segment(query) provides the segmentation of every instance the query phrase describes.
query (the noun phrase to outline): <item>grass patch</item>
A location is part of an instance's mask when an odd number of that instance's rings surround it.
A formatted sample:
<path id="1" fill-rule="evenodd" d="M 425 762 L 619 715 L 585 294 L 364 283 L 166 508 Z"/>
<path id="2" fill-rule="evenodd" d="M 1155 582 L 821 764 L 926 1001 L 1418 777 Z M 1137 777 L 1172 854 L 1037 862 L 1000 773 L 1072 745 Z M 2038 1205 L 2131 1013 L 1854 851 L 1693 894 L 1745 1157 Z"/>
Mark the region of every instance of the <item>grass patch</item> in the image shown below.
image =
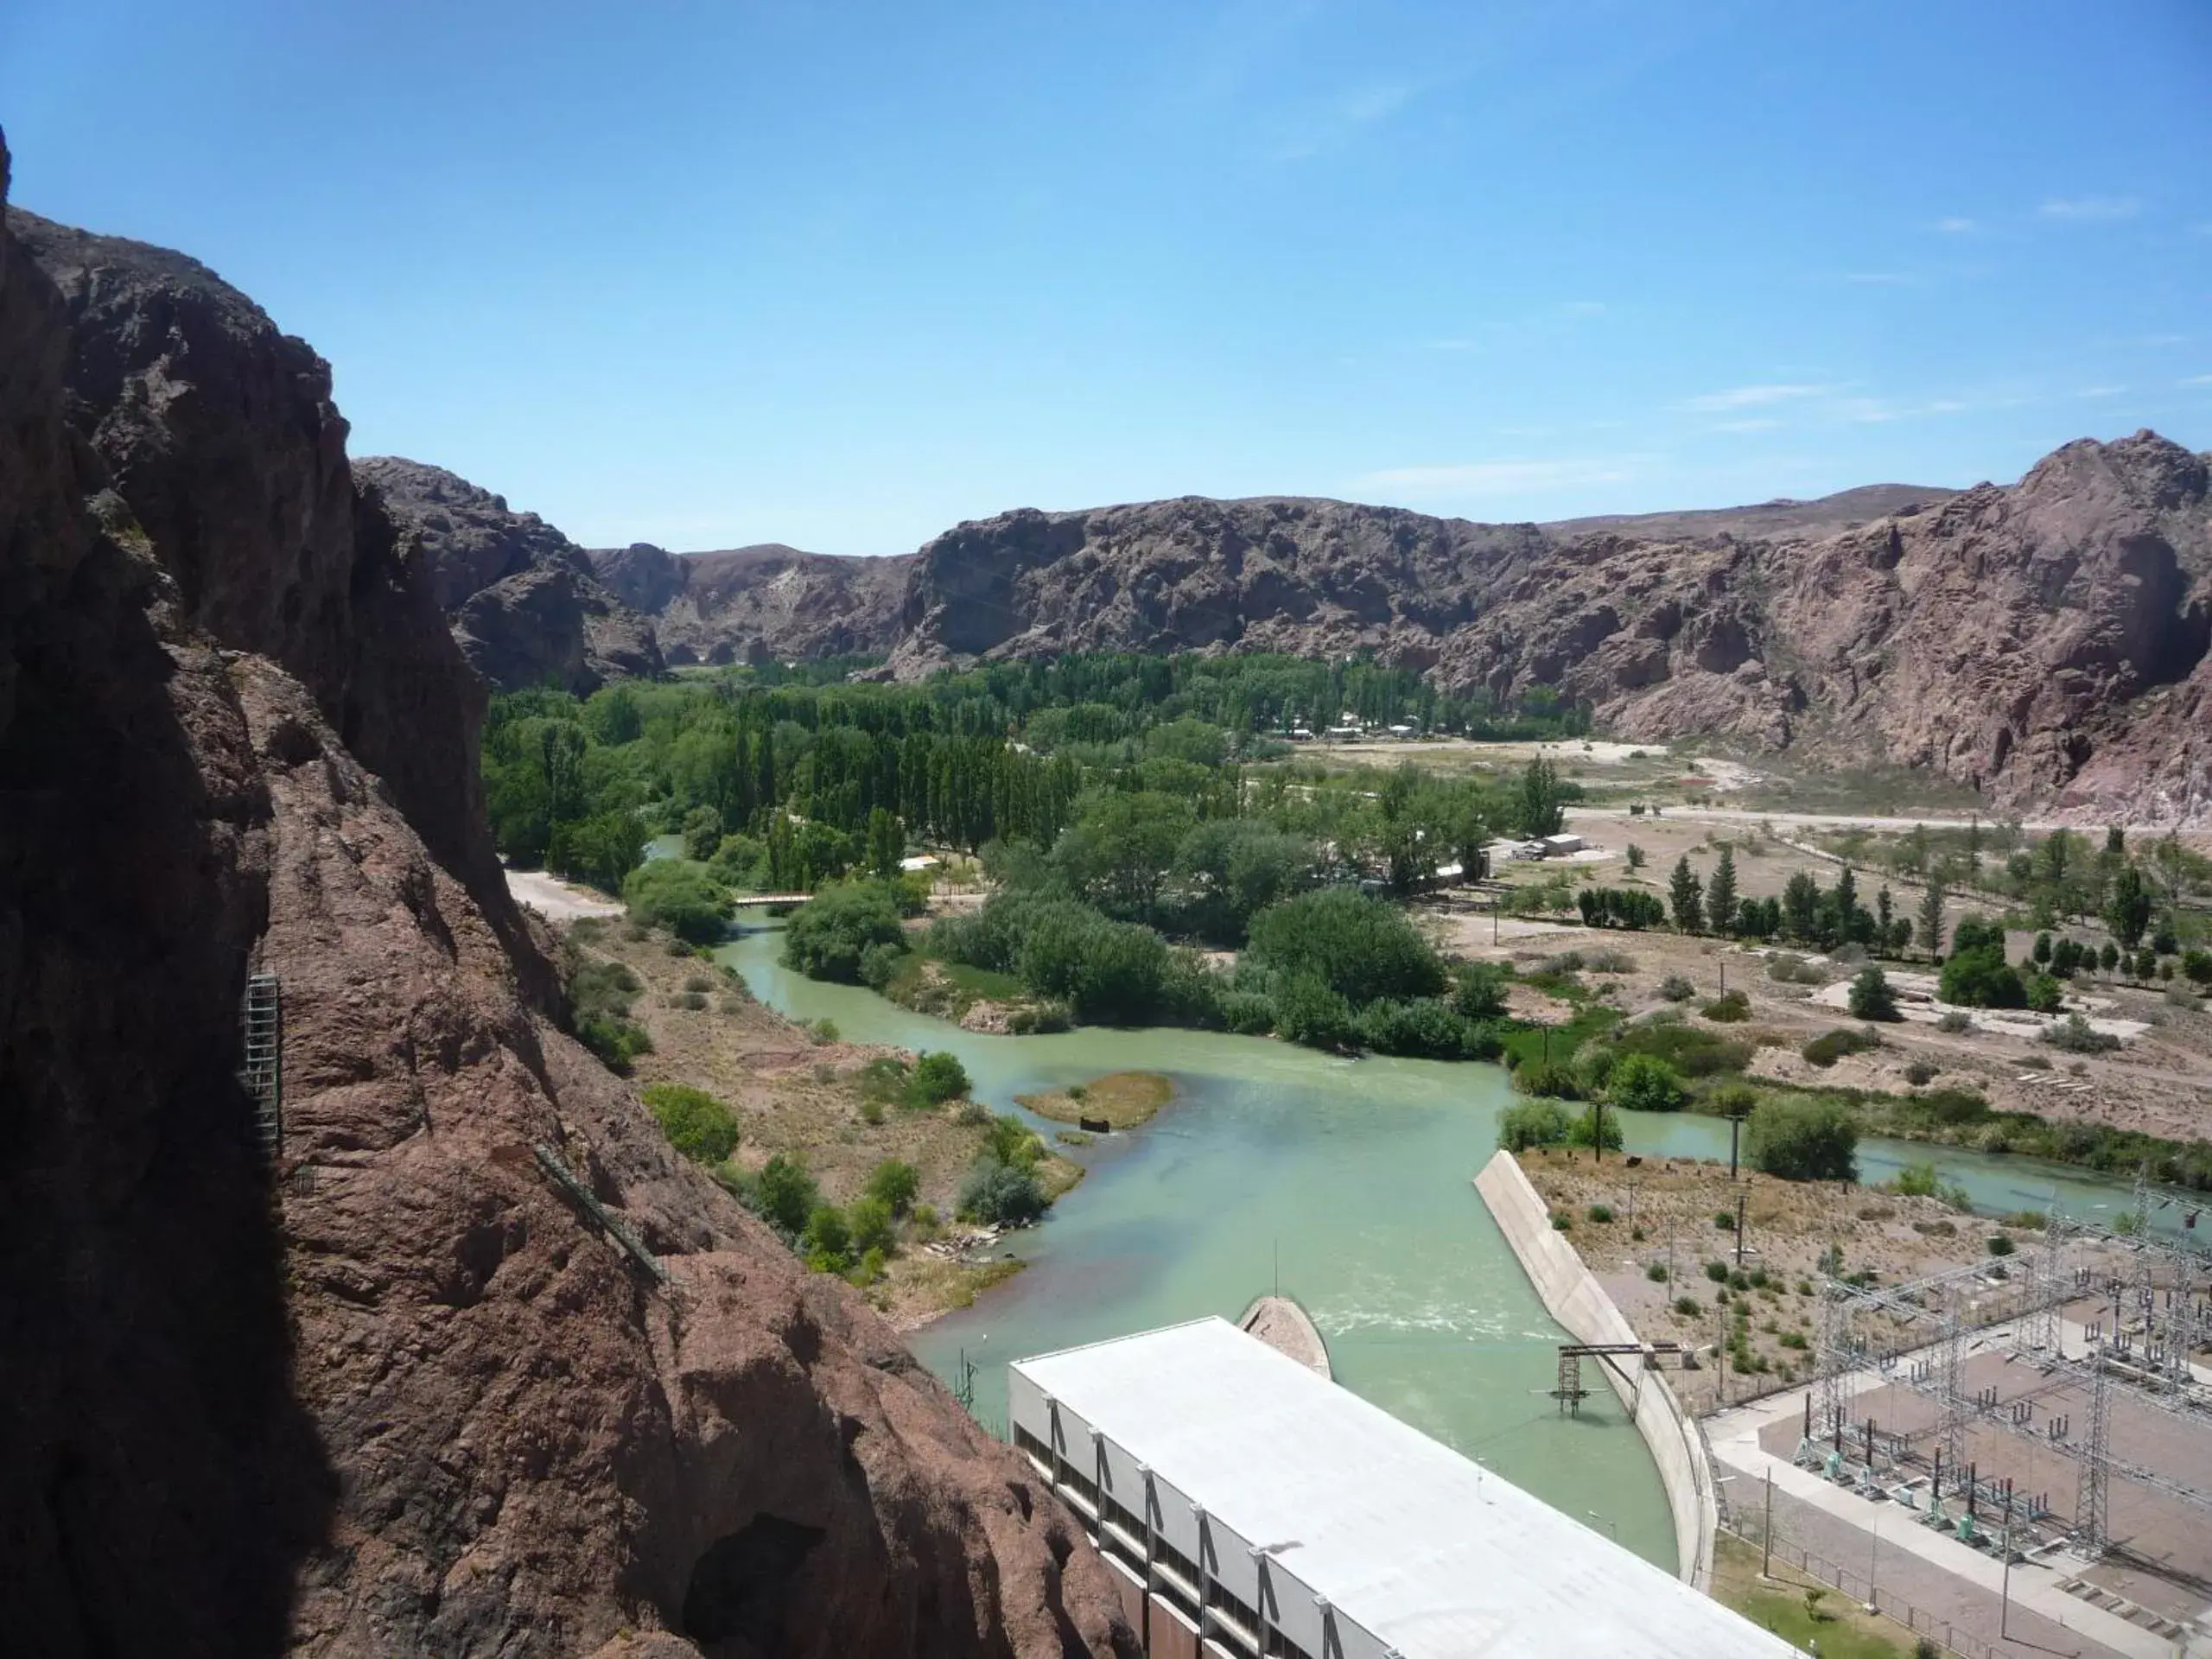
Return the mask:
<path id="1" fill-rule="evenodd" d="M 1774 1567 L 1777 1586 L 1759 1584 L 1760 1551 L 1738 1539 L 1725 1535 L 1715 1538 L 1713 1598 L 1803 1651 L 1815 1640 L 1822 1659 L 1908 1659 L 1913 1649 L 1910 1634 L 1893 1621 L 1863 1611 L 1836 1591 L 1820 1586 L 1777 1559 Z M 1805 1595 L 1808 1588 L 1822 1591 L 1810 1608 Z"/>

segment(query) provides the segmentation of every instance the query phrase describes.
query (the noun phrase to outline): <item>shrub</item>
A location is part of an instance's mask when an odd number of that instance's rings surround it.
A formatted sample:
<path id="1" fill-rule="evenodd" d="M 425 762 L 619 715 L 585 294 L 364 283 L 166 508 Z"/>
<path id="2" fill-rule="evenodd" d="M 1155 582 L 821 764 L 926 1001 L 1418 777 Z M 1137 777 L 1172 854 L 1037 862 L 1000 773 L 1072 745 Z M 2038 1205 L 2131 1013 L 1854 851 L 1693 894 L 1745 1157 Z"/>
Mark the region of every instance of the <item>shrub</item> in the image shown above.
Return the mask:
<path id="1" fill-rule="evenodd" d="M 1669 1269 L 1663 1262 L 1655 1261 L 1646 1265 L 1645 1276 L 1653 1282 L 1664 1283 L 1669 1281 Z"/>
<path id="2" fill-rule="evenodd" d="M 1323 1050 L 1341 1050 L 1352 1046 L 1359 1033 L 1350 1002 L 1318 976 L 1300 975 L 1285 981 L 1275 1000 L 1275 1031 L 1284 1039 Z"/>
<path id="3" fill-rule="evenodd" d="M 1688 1097 L 1673 1067 L 1664 1060 L 1650 1055 L 1631 1053 L 1623 1058 L 1613 1067 L 1605 1090 L 1613 1104 L 1625 1109 L 1661 1112 L 1679 1110 Z"/>
<path id="4" fill-rule="evenodd" d="M 1511 974 L 1503 963 L 1468 963 L 1458 968 L 1453 993 L 1453 1006 L 1462 1016 L 1473 1021 L 1503 1018 L 1508 1014 L 1507 988 Z"/>
<path id="5" fill-rule="evenodd" d="M 1610 1224 L 1614 1218 L 1614 1214 L 1610 1206 L 1603 1204 L 1593 1204 L 1589 1206 L 1586 1212 L 1588 1219 L 1594 1224 Z"/>
<path id="6" fill-rule="evenodd" d="M 1823 1068 L 1833 1066 L 1840 1058 L 1878 1046 L 1876 1040 L 1867 1034 L 1847 1028 L 1838 1027 L 1808 1041 L 1801 1047 L 1801 1056 L 1812 1065 Z"/>
<path id="7" fill-rule="evenodd" d="M 1827 982 L 1825 976 L 1819 968 L 1796 954 L 1785 951 L 1777 954 L 1768 962 L 1766 971 L 1769 978 L 1778 982 L 1818 986 Z"/>
<path id="8" fill-rule="evenodd" d="M 1793 1180 L 1829 1179 L 1847 1181 L 1856 1179 L 1855 1150 L 1859 1130 L 1849 1108 L 1839 1102 L 1786 1096 L 1769 1098 L 1754 1109 L 1745 1128 L 1745 1149 L 1752 1166 L 1769 1174 Z"/>
<path id="9" fill-rule="evenodd" d="M 1751 1008 L 1748 995 L 1741 990 L 1733 990 L 1704 1004 L 1700 1010 L 1701 1017 L 1717 1023 L 1736 1023 L 1746 1020 L 1751 1017 Z"/>
<path id="10" fill-rule="evenodd" d="M 2122 1046 L 2119 1037 L 2095 1030 L 2080 1013 L 2076 1012 L 2045 1028 L 2040 1034 L 2040 1040 L 2063 1052 L 2088 1054 L 2113 1051 Z"/>
<path id="11" fill-rule="evenodd" d="M 1554 1230 L 1564 1233 L 1571 1230 L 1573 1224 L 1571 1216 L 1562 1212 L 1553 1214 L 1550 1217 L 1550 1224 Z"/>
<path id="12" fill-rule="evenodd" d="M 1941 1178 L 1933 1162 L 1917 1162 L 1905 1166 L 1891 1184 L 1891 1188 L 1902 1197 L 1934 1197 L 1939 1190 Z"/>
<path id="13" fill-rule="evenodd" d="M 1916 1087 L 1926 1085 L 1938 1074 L 1937 1068 L 1924 1061 L 1916 1060 L 1908 1064 L 1904 1070 L 1904 1076 L 1909 1084 Z"/>
<path id="14" fill-rule="evenodd" d="M 1470 1033 L 1469 1023 L 1448 1003 L 1434 997 L 1405 1001 L 1385 999 L 1370 1003 L 1358 1019 L 1360 1038 L 1366 1046 L 1380 1052 L 1421 1058 L 1458 1059 L 1466 1052 Z"/>
<path id="15" fill-rule="evenodd" d="M 649 1084 L 640 1091 L 640 1097 L 652 1111 L 671 1146 L 684 1156 L 702 1164 L 713 1165 L 728 1159 L 740 1139 L 738 1124 L 727 1105 L 705 1091 L 683 1084 L 663 1082 Z"/>
<path id="16" fill-rule="evenodd" d="M 960 1060 L 950 1052 L 935 1052 L 921 1054 L 906 1086 L 908 1103 L 918 1107 L 931 1107 L 968 1096 L 972 1084 Z"/>
<path id="17" fill-rule="evenodd" d="M 1725 1286 L 1730 1275 L 1730 1268 L 1724 1262 L 1708 1261 L 1704 1265 L 1705 1274 L 1710 1281 Z M 1732 1214 L 1727 1217 L 1728 1225 L 1732 1228 Z"/>
<path id="18" fill-rule="evenodd" d="M 880 1198 L 868 1196 L 858 1199 L 851 1207 L 849 1217 L 851 1250 L 863 1255 L 873 1252 L 886 1256 L 894 1246 L 894 1218 L 891 1206 Z"/>
<path id="19" fill-rule="evenodd" d="M 860 982 L 880 993 L 888 986 L 908 954 L 904 939 L 892 941 L 879 941 L 868 944 L 858 958 L 857 971 Z"/>
<path id="20" fill-rule="evenodd" d="M 2183 976 L 2197 985 L 2212 988 L 2212 950 L 2192 948 L 2183 954 L 2180 959 L 2180 969 Z"/>
<path id="21" fill-rule="evenodd" d="M 1658 988 L 1658 995 L 1662 1000 L 1677 1003 L 1688 1001 L 1696 995 L 1695 986 L 1686 977 L 1677 975 L 1670 975 L 1662 981 Z"/>
<path id="22" fill-rule="evenodd" d="M 784 956 L 786 964 L 811 978 L 859 983 L 861 957 L 871 944 L 904 943 L 904 934 L 896 905 L 887 887 L 882 883 L 846 883 L 823 888 L 792 916 L 785 933 Z"/>
<path id="23" fill-rule="evenodd" d="M 1958 1034 L 1972 1031 L 1974 1027 L 1972 1017 L 1961 1010 L 1952 1009 L 1941 1014 L 1936 1022 L 1936 1029 L 1947 1033 Z"/>
<path id="24" fill-rule="evenodd" d="M 713 944 L 722 938 L 732 908 L 728 893 L 712 878 L 706 865 L 684 859 L 663 859 L 643 863 L 629 872 L 623 883 L 623 896 L 632 917 L 651 925 L 667 927 L 681 939 L 695 944 Z"/>
<path id="25" fill-rule="evenodd" d="M 1986 1242 L 1986 1249 L 1992 1257 L 2005 1257 L 2013 1254 L 2016 1247 L 2013 1240 L 2007 1235 L 2000 1233 L 1989 1236 Z"/>
<path id="26" fill-rule="evenodd" d="M 1513 1070 L 1510 1077 L 1513 1086 L 1519 1092 L 1544 1098 L 1573 1100 L 1581 1099 L 1581 1090 L 1575 1076 L 1567 1066 L 1539 1061 L 1525 1062 Z"/>
<path id="27" fill-rule="evenodd" d="M 802 1160 L 781 1153 L 772 1154 L 753 1184 L 749 1192 L 757 1212 L 789 1240 L 795 1240 L 808 1224 L 809 1217 L 819 1201 L 818 1189 Z"/>
<path id="28" fill-rule="evenodd" d="M 1685 1295 L 1676 1298 L 1672 1305 L 1674 1312 L 1680 1317 L 1688 1319 L 1699 1317 L 1702 1312 L 1701 1306 L 1694 1297 Z"/>
<path id="29" fill-rule="evenodd" d="M 1532 1147 L 1556 1146 L 1565 1142 L 1568 1135 L 1568 1113 L 1556 1100 L 1541 1099 L 1510 1105 L 1501 1116 L 1497 1141 L 1500 1147 L 1518 1154 Z"/>
<path id="30" fill-rule="evenodd" d="M 1897 1021 L 1902 1019 L 1893 991 L 1879 967 L 1868 966 L 1854 977 L 1848 989 L 1847 1008 L 1853 1018 L 1866 1020 Z"/>
<path id="31" fill-rule="evenodd" d="M 883 1202 L 893 1216 L 904 1215 L 912 1209 L 918 1190 L 918 1174 L 912 1165 L 898 1160 L 887 1160 L 878 1164 L 868 1178 L 865 1190 L 868 1197 Z"/>
<path id="32" fill-rule="evenodd" d="M 852 1236 L 844 1214 L 833 1205 L 818 1202 L 809 1213 L 799 1243 L 808 1266 L 816 1271 L 843 1273 L 852 1266 Z"/>
<path id="33" fill-rule="evenodd" d="M 1715 1230 L 1732 1232 L 1735 1229 L 1735 1217 L 1733 1211 L 1723 1209 L 1713 1212 L 1711 1219 Z"/>
<path id="34" fill-rule="evenodd" d="M 985 1224 L 1020 1225 L 1034 1221 L 1048 1206 L 1041 1186 L 1032 1167 L 1014 1166 L 986 1155 L 971 1167 L 960 1190 L 957 1211 L 962 1218 Z"/>
<path id="35" fill-rule="evenodd" d="M 2059 981 L 2049 973 L 2038 973 L 2029 978 L 2024 987 L 2027 1007 L 2031 1011 L 2047 1014 L 2061 1012 L 2063 1006 L 2063 995 Z"/>
<path id="36" fill-rule="evenodd" d="M 1221 996 L 1220 1011 L 1224 1028 L 1231 1033 L 1253 1035 L 1265 1035 L 1274 1029 L 1275 1020 L 1274 1003 L 1266 995 L 1253 992 L 1232 990 Z"/>
<path id="37" fill-rule="evenodd" d="M 1590 1147 L 1600 1145 L 1606 1150 L 1621 1150 L 1623 1144 L 1623 1133 L 1618 1113 L 1605 1113 L 1601 1105 L 1593 1103 L 1584 1112 L 1570 1117 L 1567 1137 L 1569 1144 L 1580 1147 Z"/>

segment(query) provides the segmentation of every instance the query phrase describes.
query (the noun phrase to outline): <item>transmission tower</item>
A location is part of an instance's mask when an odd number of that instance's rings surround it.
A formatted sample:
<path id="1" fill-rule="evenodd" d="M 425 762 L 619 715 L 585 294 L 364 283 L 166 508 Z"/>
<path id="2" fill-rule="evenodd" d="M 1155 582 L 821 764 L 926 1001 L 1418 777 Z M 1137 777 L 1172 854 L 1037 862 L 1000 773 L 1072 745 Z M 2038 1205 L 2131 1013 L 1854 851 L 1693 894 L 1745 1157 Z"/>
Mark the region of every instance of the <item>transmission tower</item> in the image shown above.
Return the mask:
<path id="1" fill-rule="evenodd" d="M 1955 1309 L 1947 1305 L 1942 1315 L 1940 1360 L 1941 1393 L 1938 1441 L 1946 1462 L 1956 1478 L 1962 1478 L 1967 1466 L 1967 1430 L 1971 1408 L 1963 1387 L 1964 1326 Z"/>
<path id="2" fill-rule="evenodd" d="M 1850 1347 L 1850 1317 L 1843 1287 L 1832 1276 L 1822 1282 L 1818 1337 L 1818 1396 L 1819 1415 L 1815 1427 L 1815 1440 L 1829 1442 L 1838 1434 L 1847 1408 L 1845 1379 L 1853 1363 Z"/>
<path id="3" fill-rule="evenodd" d="M 2111 1379 L 2101 1360 L 2094 1366 L 2086 1447 L 2080 1458 L 2075 1516 L 2075 1549 L 2091 1560 L 2103 1556 L 2108 1544 L 2108 1499 Z"/>

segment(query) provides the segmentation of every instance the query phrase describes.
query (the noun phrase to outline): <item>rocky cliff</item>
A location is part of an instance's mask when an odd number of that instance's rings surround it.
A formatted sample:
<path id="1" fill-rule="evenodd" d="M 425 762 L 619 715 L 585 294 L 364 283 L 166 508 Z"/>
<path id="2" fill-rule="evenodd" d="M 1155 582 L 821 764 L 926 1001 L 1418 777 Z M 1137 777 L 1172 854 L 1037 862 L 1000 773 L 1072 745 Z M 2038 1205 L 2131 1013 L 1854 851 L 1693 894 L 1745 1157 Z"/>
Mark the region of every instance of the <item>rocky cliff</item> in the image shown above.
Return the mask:
<path id="1" fill-rule="evenodd" d="M 162 252 L 9 215 L 0 230 L 0 1087 L 10 1131 L 1 1175 L 0 1628 L 41 1654 L 368 1654 L 1045 1655 L 1128 1649 L 1107 1573 L 1018 1458 L 987 1440 L 843 1286 L 809 1274 L 663 1141 L 630 1092 L 556 1027 L 546 965 L 490 865 L 469 760 L 480 697 L 407 542 L 352 478 L 324 365 L 200 266 Z M 238 1065 L 238 999 L 249 969 L 276 974 L 283 993 L 283 1140 L 273 1160 L 255 1146 Z M 665 1264 L 666 1282 L 644 1269 L 543 1171 L 543 1146 Z"/>
<path id="2" fill-rule="evenodd" d="M 465 657 L 492 686 L 505 690 L 550 683 L 584 696 L 611 678 L 656 675 L 665 666 L 652 626 L 601 585 L 584 551 L 534 513 L 516 513 L 504 499 L 442 468 L 388 455 L 356 461 L 355 476 L 378 496 L 388 512 L 419 544 L 434 601 L 448 616 Z"/>
<path id="3" fill-rule="evenodd" d="M 894 639 L 912 556 L 842 557 L 809 553 L 777 543 L 678 556 L 642 542 L 626 548 L 593 550 L 589 558 L 601 582 L 623 601 L 652 618 L 669 661 L 675 664 L 784 661 L 826 656 L 886 653 Z"/>
<path id="4" fill-rule="evenodd" d="M 1271 650 L 1327 656 L 1360 650 L 1429 671 L 1441 686 L 1511 695 L 1535 683 L 1560 686 L 1593 705 L 1602 725 L 1631 737 L 1713 734 L 1820 759 L 1918 766 L 1985 791 L 1993 805 L 2195 823 L 2212 814 L 2212 753 L 2205 735 L 2212 548 L 2205 459 L 2145 432 L 2114 442 L 2069 444 L 2013 486 L 1957 493 L 1884 485 L 1808 503 L 1547 525 L 1490 525 L 1320 499 L 1183 499 L 1075 512 L 1020 511 L 960 525 L 923 547 L 908 580 L 891 671 L 911 678 L 950 661 L 1084 650 Z"/>

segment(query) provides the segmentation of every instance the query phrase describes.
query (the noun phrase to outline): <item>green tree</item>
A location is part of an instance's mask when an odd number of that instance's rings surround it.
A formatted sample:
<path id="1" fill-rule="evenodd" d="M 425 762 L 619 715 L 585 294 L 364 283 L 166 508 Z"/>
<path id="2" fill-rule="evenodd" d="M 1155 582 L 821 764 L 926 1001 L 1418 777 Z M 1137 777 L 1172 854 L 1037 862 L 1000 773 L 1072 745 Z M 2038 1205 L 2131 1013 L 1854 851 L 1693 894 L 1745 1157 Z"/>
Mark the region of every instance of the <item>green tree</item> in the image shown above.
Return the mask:
<path id="1" fill-rule="evenodd" d="M 784 954 L 786 964 L 811 978 L 858 983 L 861 956 L 871 944 L 903 943 L 905 936 L 895 901 L 887 886 L 880 883 L 849 883 L 824 887 L 795 913 L 786 929 Z"/>
<path id="2" fill-rule="evenodd" d="M 899 1160 L 886 1160 L 877 1165 L 868 1179 L 866 1190 L 868 1197 L 882 1201 L 894 1216 L 903 1216 L 911 1211 L 919 1191 L 918 1174 L 913 1166 Z"/>
<path id="3" fill-rule="evenodd" d="M 703 863 L 712 859 L 720 847 L 725 829 L 720 813 L 712 804 L 693 807 L 683 817 L 682 830 L 685 855 L 694 861 Z"/>
<path id="4" fill-rule="evenodd" d="M 709 944 L 722 939 L 733 906 L 727 893 L 712 877 L 707 866 L 680 859 L 659 859 L 642 864 L 631 872 L 623 883 L 623 896 L 632 918 L 647 925 L 665 927 L 691 944 Z"/>
<path id="5" fill-rule="evenodd" d="M 848 1217 L 852 1252 L 863 1255 L 872 1250 L 888 1255 L 895 1246 L 894 1217 L 892 1206 L 883 1198 L 873 1195 L 862 1197 L 851 1206 Z"/>
<path id="6" fill-rule="evenodd" d="M 1940 959 L 1943 950 L 1945 889 L 1940 880 L 1932 877 L 1927 881 L 1916 917 L 1916 931 L 1932 959 Z"/>
<path id="7" fill-rule="evenodd" d="M 1858 1128 L 1849 1107 L 1839 1101 L 1784 1095 L 1763 1101 L 1751 1114 L 1745 1130 L 1745 1153 L 1754 1166 L 1769 1174 L 1792 1180 L 1855 1180 Z"/>
<path id="8" fill-rule="evenodd" d="M 1048 1203 L 1033 1168 L 1011 1165 L 987 1156 L 973 1166 L 964 1179 L 957 1200 L 957 1214 L 964 1219 L 989 1224 L 1025 1224 L 1042 1215 Z"/>
<path id="9" fill-rule="evenodd" d="M 1939 980 L 1939 997 L 1943 1001 L 1961 1007 L 2024 1007 L 2027 1001 L 2025 988 L 2017 970 L 2005 962 L 2000 947 L 1980 945 L 1974 948 L 1956 950 L 1944 963 Z"/>
<path id="10" fill-rule="evenodd" d="M 1738 906 L 1737 874 L 1732 844 L 1724 844 L 1708 881 L 1705 899 L 1705 912 L 1712 932 L 1726 938 L 1735 933 Z"/>
<path id="11" fill-rule="evenodd" d="M 1507 988 L 1510 980 L 1510 970 L 1506 964 L 1493 963 L 1465 963 L 1458 967 L 1453 1001 L 1457 1012 L 1468 1020 L 1484 1020 L 1503 1018 L 1508 1013 Z"/>
<path id="12" fill-rule="evenodd" d="M 649 1084 L 639 1092 L 641 1099 L 653 1113 L 670 1144 L 683 1155 L 702 1164 L 713 1165 L 727 1160 L 738 1144 L 741 1132 L 734 1115 L 722 1102 L 703 1090 L 679 1084 L 659 1082 Z"/>
<path id="13" fill-rule="evenodd" d="M 1249 930 L 1249 955 L 1256 963 L 1287 977 L 1311 976 L 1348 1001 L 1358 1003 L 1381 997 L 1417 997 L 1434 995 L 1445 986 L 1444 967 L 1433 950 L 1401 909 L 1346 887 L 1306 893 L 1279 903 L 1255 916 Z"/>
<path id="14" fill-rule="evenodd" d="M 842 1274 L 850 1268 L 852 1262 L 852 1233 L 844 1214 L 836 1205 L 818 1201 L 809 1213 L 798 1242 L 808 1265 L 813 1270 Z"/>
<path id="15" fill-rule="evenodd" d="M 1701 932 L 1703 925 L 1702 887 L 1685 854 L 1679 859 L 1669 877 L 1669 903 L 1677 931 L 1687 933 Z"/>
<path id="16" fill-rule="evenodd" d="M 1855 976 L 1847 992 L 1847 1005 L 1852 1016 L 1864 1020 L 1893 1022 L 1902 1019 L 1893 991 L 1881 969 L 1870 965 Z"/>
<path id="17" fill-rule="evenodd" d="M 1781 897 L 1782 930 L 1788 938 L 1801 944 L 1816 942 L 1821 931 L 1821 894 L 1817 882 L 1810 874 L 1802 870 L 1793 873 L 1786 882 Z"/>
<path id="18" fill-rule="evenodd" d="M 2111 880 L 2103 918 L 2122 950 L 2135 951 L 2151 925 L 2155 906 L 2153 897 L 2139 871 L 2133 864 L 2121 868 Z"/>
<path id="19" fill-rule="evenodd" d="M 1497 1141 L 1500 1147 L 1516 1154 L 1533 1147 L 1561 1145 L 1568 1140 L 1570 1129 L 1567 1110 L 1557 1100 L 1541 1099 L 1518 1103 L 1509 1107 L 1501 1114 Z"/>
<path id="20" fill-rule="evenodd" d="M 1625 860 L 1628 868 L 1632 871 L 1643 869 L 1647 861 L 1647 855 L 1643 849 L 1630 842 L 1625 847 Z"/>
<path id="21" fill-rule="evenodd" d="M 1332 1051 L 1349 1048 L 1357 1042 L 1359 1030 L 1349 1001 L 1321 979 L 1311 974 L 1293 974 L 1282 983 L 1276 995 L 1275 1031 L 1283 1039 L 1307 1046 Z"/>
<path id="22" fill-rule="evenodd" d="M 1521 779 L 1516 806 L 1516 828 L 1523 837 L 1536 838 L 1561 833 L 1565 821 L 1566 791 L 1552 762 L 1541 757 L 1529 760 Z"/>
<path id="23" fill-rule="evenodd" d="M 1660 1112 L 1678 1111 L 1687 1100 L 1687 1094 L 1672 1065 L 1655 1055 L 1632 1053 L 1621 1057 L 1613 1065 L 1605 1090 L 1612 1104 L 1624 1109 Z"/>

